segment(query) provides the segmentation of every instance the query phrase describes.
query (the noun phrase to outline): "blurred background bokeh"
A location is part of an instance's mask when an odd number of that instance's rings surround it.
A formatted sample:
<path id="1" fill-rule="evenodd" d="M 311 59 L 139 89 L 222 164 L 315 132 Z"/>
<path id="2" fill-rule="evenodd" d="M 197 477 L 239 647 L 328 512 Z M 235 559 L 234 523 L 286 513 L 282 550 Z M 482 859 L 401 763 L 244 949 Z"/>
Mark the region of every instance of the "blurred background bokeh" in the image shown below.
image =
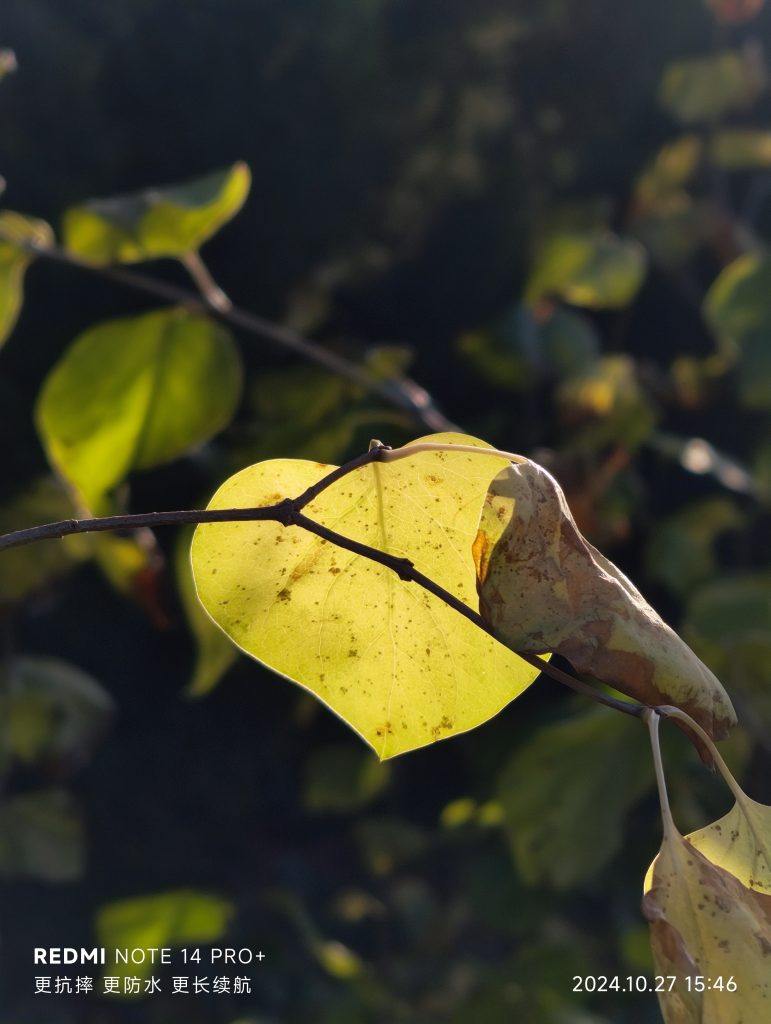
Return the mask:
<path id="1" fill-rule="evenodd" d="M 182 182 L 245 160 L 253 182 L 244 210 L 203 248 L 208 268 L 236 305 L 287 325 L 384 380 L 417 380 L 452 423 L 500 447 L 534 456 L 560 479 L 583 533 L 623 568 L 725 683 L 743 723 L 725 750 L 751 796 L 771 803 L 771 102 L 767 64 L 771 11 L 761 0 L 477 0 L 2 0 L 0 154 L 4 206 L 53 224 L 82 200 Z M 645 732 L 613 712 L 591 708 L 544 679 L 482 729 L 381 765 L 358 738 L 300 689 L 218 646 L 194 611 L 182 537 L 166 530 L 138 549 L 27 549 L 0 563 L 3 672 L 0 700 L 0 1021 L 4 1024 L 279 1024 L 466 1024 L 655 1024 L 660 1015 L 653 995 L 574 994 L 573 976 L 653 973 L 639 905 L 643 876 L 661 837 Z M 236 333 L 247 376 L 236 416 L 212 441 L 168 465 L 132 475 L 124 506 L 133 511 L 196 507 L 234 470 L 266 457 L 306 457 L 336 463 L 363 450 L 372 436 L 396 445 L 428 431 L 403 410 L 249 333 Z M 0 521 L 4 531 L 68 514 L 35 429 L 33 407 L 45 375 L 74 339 L 97 321 L 157 309 L 159 301 L 73 268 L 40 259 L 28 272 L 21 318 L 0 356 Z M 32 947 L 107 943 L 188 946 L 208 941 L 265 951 L 248 995 L 121 997 L 34 996 Z M 727 811 L 730 798 L 675 729 L 665 739 L 676 820 L 685 832 Z M 143 267 L 159 279 L 189 287 L 183 268 L 168 259 Z"/>

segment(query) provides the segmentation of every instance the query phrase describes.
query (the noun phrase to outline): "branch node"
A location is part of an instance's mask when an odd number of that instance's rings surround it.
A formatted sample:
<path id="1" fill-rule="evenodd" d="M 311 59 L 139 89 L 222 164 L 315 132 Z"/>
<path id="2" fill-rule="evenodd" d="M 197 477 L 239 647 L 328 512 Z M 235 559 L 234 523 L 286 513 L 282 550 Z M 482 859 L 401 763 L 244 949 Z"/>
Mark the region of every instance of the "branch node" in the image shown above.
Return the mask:
<path id="1" fill-rule="evenodd" d="M 285 498 L 275 506 L 275 519 L 285 527 L 288 527 L 297 523 L 298 510 L 295 499 Z"/>
<path id="2" fill-rule="evenodd" d="M 395 558 L 392 563 L 392 568 L 403 581 L 411 582 L 414 581 L 414 563 L 410 560 L 406 558 Z"/>

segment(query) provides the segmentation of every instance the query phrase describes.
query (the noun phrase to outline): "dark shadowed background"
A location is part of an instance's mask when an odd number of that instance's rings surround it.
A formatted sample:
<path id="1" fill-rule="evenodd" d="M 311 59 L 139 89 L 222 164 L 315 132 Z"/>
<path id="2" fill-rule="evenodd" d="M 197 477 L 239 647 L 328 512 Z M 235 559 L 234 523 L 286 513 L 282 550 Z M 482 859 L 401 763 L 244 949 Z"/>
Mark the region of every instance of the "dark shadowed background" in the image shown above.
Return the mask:
<path id="1" fill-rule="evenodd" d="M 19 66 L 0 81 L 0 163 L 6 207 L 59 224 L 64 210 L 85 200 L 177 183 L 245 160 L 253 176 L 246 206 L 203 250 L 208 268 L 236 305 L 286 323 L 381 376 L 409 374 L 463 430 L 544 462 L 563 484 L 583 533 L 622 567 L 725 682 L 744 724 L 725 751 L 753 797 L 769 802 L 771 693 L 771 294 L 764 247 L 771 232 L 771 123 L 764 54 L 771 35 L 771 12 L 760 3 L 570 0 L 116 0 L 3 0 L 0 39 Z M 176 535 L 160 531 L 152 569 L 116 587 L 93 559 L 41 574 L 32 587 L 0 586 L 0 622 L 7 680 L 17 659 L 44 676 L 76 665 L 109 696 L 91 707 L 63 754 L 48 743 L 52 709 L 15 711 L 6 679 L 0 755 L 0 1021 L 4 1024 L 276 1024 L 280 1022 L 450 1024 L 652 1024 L 660 1019 L 654 995 L 574 994 L 572 976 L 652 974 L 639 902 L 643 875 L 661 840 L 645 735 L 607 711 L 592 711 L 545 678 L 483 728 L 379 766 L 365 744 L 307 694 L 242 656 L 205 696 L 186 694 L 196 655 L 174 567 Z M 171 464 L 131 476 L 130 511 L 197 507 L 235 470 L 267 457 L 306 457 L 337 463 L 363 450 L 372 436 L 396 445 L 427 432 L 405 414 L 256 337 L 237 334 L 247 379 L 236 417 L 213 441 Z M 0 356 L 1 518 L 4 530 L 30 524 L 18 499 L 50 472 L 31 411 L 45 375 L 75 337 L 97 321 L 157 308 L 159 303 L 96 275 L 41 260 L 30 269 L 21 319 Z M 102 944 L 107 936 L 128 945 L 224 945 L 264 950 L 264 962 L 244 968 L 252 993 L 138 998 L 34 994 L 32 947 Z M 726 811 L 729 797 L 674 729 L 666 735 L 673 801 L 681 830 L 696 829 Z M 184 268 L 169 260 L 147 265 L 149 274 L 189 287 Z M 133 930 L 109 933 L 116 905 L 136 902 Z M 625 763 L 647 765 L 620 794 L 605 787 Z M 716 295 L 712 284 L 732 266 L 747 287 Z M 203 932 L 178 925 L 180 896 Z M 559 244 L 580 256 L 559 262 Z"/>

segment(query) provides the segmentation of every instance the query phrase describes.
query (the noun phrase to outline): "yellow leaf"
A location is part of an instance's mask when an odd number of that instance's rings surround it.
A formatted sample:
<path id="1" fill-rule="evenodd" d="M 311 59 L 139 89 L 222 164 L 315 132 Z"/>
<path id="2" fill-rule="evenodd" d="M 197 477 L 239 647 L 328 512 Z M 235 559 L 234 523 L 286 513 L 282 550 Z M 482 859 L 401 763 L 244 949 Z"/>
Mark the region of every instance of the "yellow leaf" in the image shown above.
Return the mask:
<path id="1" fill-rule="evenodd" d="M 709 861 L 673 828 L 665 830 L 665 838 L 652 870 L 652 884 L 643 898 L 643 911 L 650 924 L 656 974 L 675 978 L 670 991 L 668 982 L 658 996 L 667 1024 L 757 1024 L 771 1018 L 771 896 L 752 891 L 731 874 Z"/>
<path id="2" fill-rule="evenodd" d="M 246 653 L 310 690 L 386 758 L 471 729 L 494 715 L 531 683 L 537 672 L 443 602 L 379 564 L 346 551 L 311 534 L 270 521 L 202 525 L 197 528 L 191 549 L 197 593 L 208 613 Z M 477 604 L 471 547 L 489 481 L 508 463 L 501 456 L 425 450 L 407 459 L 361 467 L 318 496 L 304 509 L 307 515 L 339 533 L 415 563 L 417 568 L 474 609 Z M 217 491 L 210 508 L 266 506 L 297 495 L 327 474 L 333 467 L 299 460 L 278 460 L 256 464 L 235 475 Z M 483 442 L 457 434 L 441 434 L 424 440 L 484 446 Z"/>
<path id="3" fill-rule="evenodd" d="M 689 843 L 712 862 L 732 874 L 746 887 L 771 896 L 771 807 L 758 803 L 742 793 L 731 811 L 718 821 L 685 837 Z"/>
<path id="4" fill-rule="evenodd" d="M 566 657 L 577 670 L 599 679 L 639 701 L 650 705 L 672 704 L 685 710 L 714 737 L 724 736 L 736 721 L 730 700 L 715 676 L 664 622 L 625 576 L 579 533 L 559 484 L 543 469 L 531 461 L 509 466 L 494 479 L 484 505 L 473 550 L 478 572 L 481 614 L 511 649 L 534 653 L 555 652 Z"/>

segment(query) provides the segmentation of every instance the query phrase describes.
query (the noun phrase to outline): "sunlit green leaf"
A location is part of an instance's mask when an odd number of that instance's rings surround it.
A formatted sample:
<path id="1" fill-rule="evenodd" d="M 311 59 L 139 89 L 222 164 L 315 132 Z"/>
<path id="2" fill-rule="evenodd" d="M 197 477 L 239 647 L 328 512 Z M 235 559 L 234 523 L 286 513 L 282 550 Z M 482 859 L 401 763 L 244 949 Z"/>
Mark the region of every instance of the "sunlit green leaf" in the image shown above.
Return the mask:
<path id="1" fill-rule="evenodd" d="M 7 550 L 0 554 L 0 604 L 18 602 L 70 570 L 92 552 L 89 538 L 73 536 L 59 540 L 47 541 Z M 51 477 L 43 477 L 32 482 L 8 503 L 0 508 L 0 534 L 37 525 L 74 517 L 77 509 L 63 487 Z"/>
<path id="2" fill-rule="evenodd" d="M 387 785 L 389 777 L 389 767 L 373 759 L 364 747 L 348 744 L 337 744 L 318 748 L 312 753 L 306 765 L 303 798 L 304 805 L 311 812 L 344 813 L 358 810 L 373 801 Z"/>
<path id="3" fill-rule="evenodd" d="M 8 210 L 1 210 L 0 215 L 0 346 L 4 342 L 13 329 L 19 314 L 23 298 L 23 279 L 25 271 L 34 258 L 31 253 L 13 242 L 28 243 L 43 247 L 51 245 L 54 239 L 52 230 L 46 222 L 30 218 Z"/>
<path id="4" fill-rule="evenodd" d="M 230 421 L 239 398 L 241 385 L 240 361 L 229 333 L 204 317 L 176 308 L 106 322 L 86 331 L 70 346 L 46 378 L 36 408 L 37 427 L 52 463 L 77 489 L 92 508 L 133 470 L 146 469 L 172 460 L 212 437 Z"/>
<path id="5" fill-rule="evenodd" d="M 187 691 L 190 696 L 201 697 L 213 689 L 238 656 L 238 649 L 204 611 L 196 594 L 190 561 L 190 544 L 192 537 L 192 528 L 181 531 L 175 551 L 174 566 L 178 591 L 189 627 L 196 644 L 196 658 L 192 674 L 188 683 Z"/>
<path id="6" fill-rule="evenodd" d="M 82 822 L 70 795 L 63 790 L 53 789 L 11 797 L 0 801 L 0 875 L 11 878 L 31 878 L 54 882 L 68 882 L 79 878 L 83 872 L 85 856 L 85 846 Z"/>
<path id="7" fill-rule="evenodd" d="M 526 300 L 531 306 L 546 298 L 559 298 L 572 305 L 591 308 L 624 308 L 633 301 L 644 279 L 646 271 L 646 258 L 644 249 L 636 240 L 607 233 L 559 234 L 546 242 L 539 255 L 526 288 Z"/>
<path id="8" fill-rule="evenodd" d="M 679 60 L 669 65 L 665 71 L 660 88 L 660 98 L 663 106 L 681 123 L 691 124 L 716 120 L 726 113 L 749 105 L 763 88 L 763 75 L 753 54 L 732 50 L 726 50 L 716 54 Z"/>
<path id="9" fill-rule="evenodd" d="M 539 729 L 511 758 L 500 777 L 498 796 L 504 810 L 505 827 L 519 873 L 527 883 L 542 883 L 564 888 L 596 878 L 622 845 L 626 813 L 655 782 L 645 733 L 637 720 L 599 709 Z"/>
<path id="10" fill-rule="evenodd" d="M 96 681 L 76 667 L 54 658 L 26 656 L 12 659 L 0 669 L 2 692 L 0 696 L 0 715 L 11 753 L 22 762 L 32 763 L 45 759 L 76 765 L 86 759 L 93 744 L 103 733 L 112 714 L 113 706 L 111 699 Z"/>
<path id="11" fill-rule="evenodd" d="M 63 222 L 64 244 L 75 255 L 99 266 L 115 262 L 130 263 L 162 257 L 182 257 L 196 250 L 239 211 L 249 193 L 250 173 L 246 163 L 236 163 L 230 168 L 175 186 L 148 189 L 137 193 L 113 198 L 92 200 L 66 211 Z"/>
<path id="12" fill-rule="evenodd" d="M 127 899 L 107 904 L 100 909 L 96 917 L 95 926 L 99 944 L 106 948 L 111 961 L 113 949 L 185 948 L 215 942 L 225 934 L 234 913 L 234 907 L 228 900 L 203 892 L 183 889 L 176 891 Z M 111 976 L 149 977 L 154 971 L 148 957 L 143 964 L 111 962 L 108 972 Z"/>
<path id="13" fill-rule="evenodd" d="M 245 652 L 312 691 L 367 741 L 382 759 L 466 731 L 491 717 L 529 685 L 537 673 L 446 604 L 377 563 L 341 549 L 309 533 L 267 521 L 198 526 L 191 551 L 197 591 L 207 611 Z M 348 537 L 413 561 L 420 570 L 471 607 L 478 607 L 471 547 L 489 479 L 507 462 L 499 457 L 458 452 L 421 452 L 413 457 L 360 468 L 315 498 L 305 513 Z M 298 495 L 329 472 L 330 466 L 278 459 L 247 468 L 227 481 L 216 493 L 209 507 L 256 507 Z M 448 434 L 429 438 L 457 444 L 483 444 L 464 435 Z"/>

